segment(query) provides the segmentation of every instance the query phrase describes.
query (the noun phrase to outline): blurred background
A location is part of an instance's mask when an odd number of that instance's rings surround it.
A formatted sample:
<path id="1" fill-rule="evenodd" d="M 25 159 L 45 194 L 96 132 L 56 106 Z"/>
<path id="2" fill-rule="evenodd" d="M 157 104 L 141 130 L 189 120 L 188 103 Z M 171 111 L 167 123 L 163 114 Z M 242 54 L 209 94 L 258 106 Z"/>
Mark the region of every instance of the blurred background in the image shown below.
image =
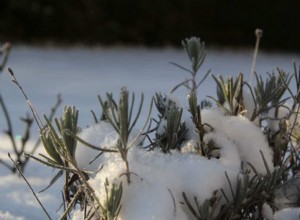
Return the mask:
<path id="1" fill-rule="evenodd" d="M 247 0 L 243 1 L 235 0 L 105 0 L 1 0 L 0 7 L 0 42 L 7 41 L 38 44 L 42 43 L 99 45 L 143 45 L 151 47 L 166 46 L 180 46 L 180 41 L 187 36 L 199 36 L 211 46 L 232 47 L 252 47 L 254 40 L 254 29 L 259 28 L 264 30 L 263 48 L 269 50 L 287 50 L 296 52 L 300 50 L 300 0 L 284 0 Z"/>
<path id="2" fill-rule="evenodd" d="M 49 113 L 58 93 L 62 94 L 63 103 L 58 112 L 60 116 L 64 105 L 75 105 L 80 111 L 80 125 L 84 127 L 94 122 L 90 110 L 94 110 L 99 116 L 101 111 L 97 98 L 98 94 L 103 96 L 107 91 L 118 95 L 123 85 L 139 96 L 143 91 L 146 100 L 143 115 L 146 116 L 151 98 L 156 92 L 168 93 L 174 86 L 190 76 L 170 63 L 170 61 L 190 68 L 190 63 L 181 45 L 181 40 L 194 35 L 199 37 L 207 44 L 207 56 L 198 76 L 200 80 L 209 69 L 213 75 L 236 76 L 242 72 L 248 80 L 251 67 L 255 42 L 254 32 L 257 27 L 263 30 L 256 68 L 257 73 L 266 76 L 266 72 L 276 72 L 277 66 L 292 74 L 294 70 L 293 61 L 300 65 L 300 0 L 250 0 L 91 0 L 0 0 L 0 45 L 9 40 L 13 44 L 6 67 L 11 67 L 40 115 Z M 10 80 L 6 68 L 0 76 L 0 92 L 4 98 L 9 111 L 17 134 L 22 134 L 24 125 L 19 118 L 29 111 L 22 94 Z M 215 96 L 215 81 L 209 76 L 199 90 L 199 97 L 204 99 L 207 95 Z M 181 100 L 183 107 L 186 107 L 186 90 L 182 88 L 175 95 Z M 0 132 L 7 127 L 4 117 L 0 108 Z M 0 63 L 3 58 L 0 53 Z M 142 125 L 145 120 L 140 120 Z"/>

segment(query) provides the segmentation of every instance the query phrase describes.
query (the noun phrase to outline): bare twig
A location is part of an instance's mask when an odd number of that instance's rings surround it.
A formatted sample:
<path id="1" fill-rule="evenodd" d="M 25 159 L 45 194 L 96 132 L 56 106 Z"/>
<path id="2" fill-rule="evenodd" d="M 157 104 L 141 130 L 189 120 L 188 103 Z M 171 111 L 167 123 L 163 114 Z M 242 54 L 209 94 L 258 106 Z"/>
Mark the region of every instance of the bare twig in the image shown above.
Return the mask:
<path id="1" fill-rule="evenodd" d="M 0 65 L 0 72 L 2 71 L 7 62 L 9 53 L 11 48 L 11 44 L 8 42 L 6 42 L 2 47 L 1 49 L 0 47 L 0 54 L 4 54 L 2 55 L 4 56 L 1 64 Z"/>
<path id="2" fill-rule="evenodd" d="M 50 115 L 49 116 L 49 120 L 52 121 L 57 109 L 58 109 L 59 106 L 62 102 L 61 96 L 59 93 L 57 96 L 57 100 L 55 104 L 51 109 Z M 35 144 L 33 148 L 29 154 L 32 155 L 34 154 L 41 142 L 41 141 L 40 137 Z M 28 162 L 30 158 L 31 157 L 26 157 L 23 163 L 23 167 L 25 167 Z"/>
<path id="3" fill-rule="evenodd" d="M 12 126 L 9 114 L 7 110 L 6 106 L 2 97 L 0 93 L 0 104 L 3 110 L 5 118 L 6 119 L 8 128 L 7 127 L 6 135 L 7 133 L 11 141 L 12 145 L 13 148 L 16 153 L 17 151 L 17 147 L 15 142 L 13 133 Z"/>
<path id="4" fill-rule="evenodd" d="M 34 107 L 31 102 L 28 98 L 22 87 L 17 80 L 11 68 L 8 68 L 9 73 L 12 78 L 12 82 L 13 82 L 18 86 L 26 100 L 28 105 L 29 105 L 29 107 L 37 124 L 40 130 L 44 129 L 43 128 L 43 125 Z"/>
<path id="5" fill-rule="evenodd" d="M 10 153 L 8 153 L 8 156 L 11 160 L 16 168 L 19 172 L 22 177 L 25 181 L 28 186 L 32 192 L 35 198 L 43 210 L 44 212 L 47 216 L 49 220 L 53 220 L 52 219 L 41 202 L 38 198 L 36 194 L 30 184 L 27 180 L 25 176 L 23 174 L 19 167 L 16 163 L 11 157 Z"/>

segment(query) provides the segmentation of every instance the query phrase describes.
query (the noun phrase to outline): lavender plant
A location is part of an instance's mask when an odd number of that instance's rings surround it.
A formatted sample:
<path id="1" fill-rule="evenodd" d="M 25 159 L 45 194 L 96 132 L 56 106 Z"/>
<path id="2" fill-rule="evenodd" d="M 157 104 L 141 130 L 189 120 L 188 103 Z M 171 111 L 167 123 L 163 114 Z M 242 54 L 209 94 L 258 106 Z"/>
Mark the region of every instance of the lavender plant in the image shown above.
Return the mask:
<path id="1" fill-rule="evenodd" d="M 120 95 L 119 105 L 117 105 L 113 98 L 111 94 L 106 93 L 107 100 L 105 103 L 99 95 L 98 97 L 99 101 L 101 105 L 103 111 L 103 115 L 101 118 L 108 121 L 119 135 L 117 146 L 116 146 L 126 166 L 126 171 L 125 175 L 127 179 L 127 183 L 130 184 L 130 176 L 131 174 L 127 157 L 128 149 L 140 138 L 141 132 L 132 140 L 129 140 L 130 135 L 140 115 L 143 104 L 144 96 L 142 93 L 138 110 L 135 116 L 133 116 L 133 110 L 135 99 L 134 92 L 132 95 L 131 103 L 130 105 L 128 90 L 122 87 Z M 149 114 L 150 114 L 152 106 L 151 103 Z M 148 122 L 149 116 L 147 120 Z"/>
<path id="2" fill-rule="evenodd" d="M 66 219 L 70 211 L 78 204 L 84 209 L 86 218 L 90 218 L 95 215 L 100 220 L 101 212 L 111 211 L 110 207 L 103 206 L 95 194 L 94 190 L 87 181 L 88 179 L 86 172 L 78 167 L 74 155 L 76 148 L 77 140 L 83 141 L 75 135 L 79 132 L 79 128 L 77 124 L 78 120 L 78 115 L 79 113 L 74 106 L 66 106 L 64 110 L 63 117 L 59 118 L 55 118 L 56 130 L 48 117 L 44 115 L 46 125 L 44 126 L 39 116 L 34 107 L 28 98 L 25 92 L 19 83 L 11 69 L 9 69 L 13 82 L 19 87 L 25 98 L 39 127 L 40 136 L 45 149 L 48 155 L 39 154 L 40 158 L 30 154 L 26 154 L 24 155 L 35 160 L 49 167 L 52 167 L 60 170 L 56 176 L 52 180 L 47 188 L 54 184 L 57 179 L 62 175 L 63 171 L 65 172 L 64 203 L 66 203 L 65 210 L 60 219 Z M 113 194 L 118 193 L 119 197 L 120 197 L 122 193 L 121 186 L 117 187 L 113 186 L 110 193 Z M 106 151 L 102 149 L 87 143 L 87 146 L 100 151 Z M 109 214 L 102 218 L 101 219 L 106 220 L 111 219 Z M 110 153 L 115 151 L 106 150 Z M 105 205 L 111 205 L 109 202 Z M 18 169 L 20 172 L 22 175 L 22 171 Z"/>
<path id="3" fill-rule="evenodd" d="M 275 201 L 279 197 L 287 197 L 299 198 L 299 191 L 295 190 L 290 190 L 292 183 L 298 182 L 298 172 L 293 167 L 299 160 L 299 143 L 294 141 L 292 137 L 295 132 L 298 121 L 297 117 L 299 111 L 297 98 L 299 93 L 299 86 L 294 93 L 289 84 L 294 78 L 297 84 L 300 75 L 295 64 L 294 74 L 290 75 L 279 69 L 277 75 L 271 74 L 265 79 L 253 72 L 256 79 L 256 85 L 252 86 L 243 80 L 243 74 L 240 74 L 238 78 L 234 81 L 231 76 L 226 82 L 222 76 L 213 76 L 217 84 L 217 93 L 218 99 L 211 97 L 224 112 L 225 114 L 238 116 L 243 115 L 248 111 L 252 112 L 249 118 L 252 121 L 258 118 L 259 120 L 258 126 L 262 128 L 267 139 L 270 147 L 273 151 L 273 163 L 276 168 L 272 173 L 265 162 L 267 175 L 262 175 L 258 173 L 252 165 L 248 163 L 254 172 L 254 177 L 249 170 L 242 168 L 243 171 L 238 178 L 237 186 L 233 187 L 230 180 L 226 174 L 231 190 L 233 200 L 228 199 L 228 195 L 223 193 L 221 197 L 226 198 L 227 204 L 222 206 L 218 215 L 213 216 L 214 204 L 218 199 L 213 195 L 208 206 L 206 201 L 202 205 L 198 204 L 196 196 L 194 199 L 196 209 L 192 204 L 186 194 L 183 194 L 184 200 L 187 206 L 196 219 L 264 219 L 263 210 L 263 206 L 271 207 L 274 213 L 282 204 L 276 204 Z M 246 97 L 253 99 L 254 104 L 252 109 L 245 105 L 244 100 L 245 91 L 244 86 L 249 89 L 251 95 Z M 284 96 L 287 90 L 291 96 L 287 98 Z M 291 105 L 285 104 L 289 100 L 293 100 Z M 294 203 L 292 206 L 299 205 Z M 262 160 L 265 160 L 262 154 Z M 279 193 L 281 192 L 290 192 L 288 193 Z"/>
<path id="4" fill-rule="evenodd" d="M 243 75 L 241 74 L 236 78 L 238 79 L 233 80 L 233 77 L 227 77 L 229 78 L 225 81 L 221 75 L 217 77 L 213 75 L 214 80 L 217 84 L 217 94 L 218 100 L 217 100 L 210 96 L 211 99 L 215 100 L 218 106 L 223 109 L 224 112 L 229 115 L 234 115 L 236 116 L 242 114 L 245 108 L 243 105 Z"/>
<path id="5" fill-rule="evenodd" d="M 150 140 L 151 144 L 150 145 L 151 149 L 158 147 L 163 151 L 161 152 L 167 153 L 175 149 L 180 150 L 180 147 L 185 140 L 186 142 L 186 137 L 188 130 L 186 127 L 184 122 L 182 122 L 182 115 L 183 109 L 178 106 L 175 101 L 170 98 L 166 95 L 162 95 L 161 93 L 156 93 L 155 98 L 155 105 L 159 113 L 158 117 L 158 121 L 154 120 L 157 125 L 152 131 L 155 131 L 155 136 L 154 141 Z M 148 135 L 152 132 L 148 130 L 147 135 Z"/>
<path id="6" fill-rule="evenodd" d="M 199 188 L 173 193 L 171 189 L 167 188 L 173 202 L 175 216 L 177 207 L 184 207 L 187 218 L 200 220 L 237 219 L 264 219 L 270 217 L 265 214 L 266 207 L 273 213 L 285 205 L 277 203 L 285 196 L 297 199 L 289 200 L 295 204 L 289 205 L 298 207 L 300 194 L 297 190 L 300 162 L 300 127 L 298 118 L 300 93 L 300 73 L 295 64 L 294 73 L 290 75 L 282 70 L 278 69 L 277 73 L 268 74 L 266 79 L 255 73 L 255 59 L 251 71 L 257 82 L 253 85 L 246 81 L 242 72 L 236 79 L 232 77 L 212 76 L 216 83 L 217 94 L 216 98 L 209 96 L 217 105 L 219 114 L 226 119 L 231 119 L 224 131 L 240 118 L 243 123 L 251 124 L 261 136 L 267 148 L 265 152 L 269 153 L 269 160 L 262 150 L 256 151 L 261 158 L 264 170 L 258 170 L 255 164 L 245 160 L 246 156 L 239 152 L 238 158 L 242 161 L 240 168 L 234 167 L 234 171 L 238 170 L 236 178 L 232 178 L 225 170 L 223 176 L 226 180 L 226 185 L 215 189 L 209 198 L 201 199 L 194 195 L 192 190 L 206 190 Z M 79 137 L 78 112 L 75 107 L 65 107 L 62 118 L 54 120 L 55 125 L 44 115 L 45 127 L 30 103 L 30 107 L 40 128 L 41 139 L 48 155 L 29 156 L 48 166 L 58 169 L 65 174 L 65 212 L 60 219 L 68 219 L 68 215 L 78 203 L 83 213 L 83 219 L 118 220 L 124 203 L 128 202 L 123 198 L 123 191 L 131 187 L 138 182 L 147 185 L 158 182 L 162 184 L 168 180 L 152 179 L 148 176 L 138 178 L 133 181 L 129 153 L 134 144 L 142 137 L 143 128 L 136 136 L 132 138 L 134 128 L 141 113 L 144 97 L 142 95 L 135 115 L 134 110 L 135 97 L 133 93 L 130 100 L 127 88 L 121 88 L 119 102 L 115 101 L 112 94 L 107 93 L 105 102 L 100 95 L 98 98 L 103 112 L 99 121 L 93 112 L 95 123 L 107 122 L 116 132 L 118 139 L 115 145 L 111 148 L 104 148 L 92 145 Z M 196 158 L 200 161 L 210 162 L 223 165 L 229 161 L 223 160 L 224 149 L 232 149 L 231 153 L 238 151 L 237 144 L 241 140 L 231 139 L 228 133 L 218 131 L 218 124 L 212 126 L 205 122 L 203 115 L 206 108 L 211 108 L 213 104 L 206 101 L 199 101 L 198 94 L 200 86 L 209 75 L 209 70 L 198 83 L 199 70 L 205 59 L 205 44 L 198 38 L 193 37 L 182 42 L 183 47 L 186 52 L 191 65 L 190 69 L 174 63 L 171 63 L 189 74 L 190 78 L 176 85 L 171 91 L 173 93 L 182 86 L 188 89 L 187 95 L 188 101 L 187 110 L 190 116 L 194 130 L 188 130 L 182 115 L 186 109 L 181 107 L 172 98 L 157 92 L 150 105 L 150 109 L 145 126 L 150 126 L 145 133 L 151 143 L 149 148 L 143 150 L 143 141 L 139 141 L 137 149 L 147 152 L 159 148 L 165 158 L 173 153 L 192 156 L 184 158 Z M 114 178 L 109 182 L 107 178 L 97 186 L 104 189 L 101 201 L 96 192 L 97 188 L 93 188 L 89 181 L 89 172 L 78 167 L 74 154 L 78 141 L 98 151 L 99 155 L 117 153 L 125 164 L 125 172 Z M 153 101 L 158 111 L 158 119 L 151 119 L 156 123 L 153 129 L 148 123 L 150 116 Z M 196 138 L 192 150 L 182 150 L 187 144 L 191 133 L 196 133 Z M 127 183 L 124 188 L 120 177 L 125 175 Z M 296 92 L 291 88 L 290 84 L 294 80 L 296 84 Z M 27 100 L 28 99 L 14 76 L 13 80 L 21 89 Z M 99 165 L 98 175 L 102 175 L 101 170 L 104 165 Z M 243 143 L 243 147 L 254 147 L 249 143 Z M 219 140 L 223 138 L 226 142 L 223 147 Z M 258 50 L 258 41 L 256 48 L 254 58 L 256 59 Z M 146 167 L 149 174 L 152 167 Z M 197 173 L 190 173 L 192 179 Z M 152 131 L 156 137 L 151 139 Z M 182 184 L 189 180 L 182 179 Z M 259 41 L 261 35 L 256 33 Z M 186 177 L 189 170 L 182 176 Z"/>
<path id="7" fill-rule="evenodd" d="M 203 107 L 211 106 L 210 102 L 203 100 L 198 105 L 197 91 L 200 85 L 203 83 L 210 73 L 210 70 L 206 72 L 206 73 L 200 81 L 201 82 L 197 82 L 197 74 L 199 74 L 199 70 L 205 59 L 206 52 L 205 47 L 205 43 L 200 41 L 200 38 L 193 37 L 185 39 L 183 42 L 182 40 L 182 45 L 184 49 L 187 54 L 191 64 L 191 69 L 186 68 L 180 65 L 173 63 L 172 64 L 187 72 L 191 74 L 191 79 L 188 79 L 177 85 L 170 91 L 173 92 L 181 86 L 185 86 L 188 90 L 188 95 L 187 95 L 189 107 L 189 111 L 191 115 L 191 118 L 195 127 L 195 130 L 199 138 L 197 145 L 195 148 L 199 154 L 210 158 L 212 154 L 212 152 L 218 148 L 211 140 L 208 144 L 204 140 L 204 136 L 207 130 L 213 129 L 210 125 L 202 122 L 201 111 Z"/>

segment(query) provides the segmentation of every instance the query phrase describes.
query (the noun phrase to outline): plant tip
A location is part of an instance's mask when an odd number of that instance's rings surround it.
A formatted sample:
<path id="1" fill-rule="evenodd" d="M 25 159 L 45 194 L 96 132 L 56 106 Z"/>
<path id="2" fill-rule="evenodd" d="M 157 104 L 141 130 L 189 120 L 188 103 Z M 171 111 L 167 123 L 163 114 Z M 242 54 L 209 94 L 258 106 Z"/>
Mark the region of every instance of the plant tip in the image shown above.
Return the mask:
<path id="1" fill-rule="evenodd" d="M 2 50 L 10 50 L 11 48 L 11 43 L 9 42 L 7 42 L 3 45 Z"/>
<path id="2" fill-rule="evenodd" d="M 263 30 L 258 28 L 255 30 L 255 33 L 256 37 L 262 37 L 263 35 Z"/>
<path id="3" fill-rule="evenodd" d="M 9 66 L 8 68 L 9 74 L 14 77 L 14 75 L 13 71 Z"/>

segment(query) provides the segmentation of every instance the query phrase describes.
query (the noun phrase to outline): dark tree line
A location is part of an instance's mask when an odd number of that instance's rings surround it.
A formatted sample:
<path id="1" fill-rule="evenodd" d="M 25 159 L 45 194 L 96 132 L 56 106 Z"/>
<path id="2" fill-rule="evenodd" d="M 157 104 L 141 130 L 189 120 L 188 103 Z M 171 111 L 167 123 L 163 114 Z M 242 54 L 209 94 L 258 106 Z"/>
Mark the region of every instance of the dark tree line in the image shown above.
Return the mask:
<path id="1" fill-rule="evenodd" d="M 300 0 L 243 0 L 120 0 L 0 0 L 0 41 L 7 40 L 30 43 L 53 41 L 57 43 L 73 43 L 80 42 L 88 44 L 100 43 L 109 45 L 118 43 L 125 44 L 144 44 L 150 46 L 173 45 L 179 45 L 180 40 L 188 36 L 197 35 L 210 44 L 236 46 L 252 46 L 254 41 L 254 30 L 258 27 L 264 30 L 263 48 L 276 49 L 300 50 Z"/>

